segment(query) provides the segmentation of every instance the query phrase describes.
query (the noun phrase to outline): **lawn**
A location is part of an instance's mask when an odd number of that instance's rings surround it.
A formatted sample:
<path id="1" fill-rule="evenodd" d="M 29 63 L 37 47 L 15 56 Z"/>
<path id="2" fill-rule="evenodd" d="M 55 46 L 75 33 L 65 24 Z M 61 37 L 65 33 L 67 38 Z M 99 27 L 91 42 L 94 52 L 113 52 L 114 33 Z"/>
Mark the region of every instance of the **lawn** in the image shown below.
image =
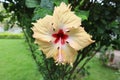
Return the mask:
<path id="1" fill-rule="evenodd" d="M 31 54 L 27 45 L 24 40 L 25 39 L 0 39 L 0 80 L 42 80 L 40 74 L 37 70 L 37 67 L 34 61 L 31 56 Z M 86 76 L 84 80 L 120 80 L 118 79 L 119 75 L 114 74 L 117 72 L 114 70 L 112 70 L 108 68 L 102 66 L 97 58 L 93 58 L 86 66 L 90 65 L 90 69 L 88 69 L 91 74 L 88 76 Z"/>
<path id="2" fill-rule="evenodd" d="M 31 54 L 29 50 L 28 51 L 27 43 L 26 45 L 23 39 L 0 39 L 0 80 L 40 80 L 40 74 L 37 70 L 36 64 L 35 63 L 31 56 Z"/>
<path id="3" fill-rule="evenodd" d="M 98 60 L 95 56 L 86 66 L 87 67 L 88 66 L 91 68 L 87 70 L 90 72 L 90 75 L 85 77 L 85 79 L 83 80 L 120 80 L 120 75 L 116 73 L 118 73 L 118 71 L 116 70 L 114 70 L 110 68 L 104 66 L 100 63 L 99 58 Z"/>

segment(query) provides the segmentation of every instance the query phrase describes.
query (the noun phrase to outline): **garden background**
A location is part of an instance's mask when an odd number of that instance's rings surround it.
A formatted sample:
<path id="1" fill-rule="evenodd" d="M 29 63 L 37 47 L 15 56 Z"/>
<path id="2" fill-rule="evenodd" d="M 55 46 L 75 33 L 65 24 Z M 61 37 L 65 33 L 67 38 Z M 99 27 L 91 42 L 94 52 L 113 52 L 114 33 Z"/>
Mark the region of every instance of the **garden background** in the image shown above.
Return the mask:
<path id="1" fill-rule="evenodd" d="M 118 66 L 114 65 L 114 62 L 116 54 L 114 54 L 115 50 L 117 51 L 117 57 L 120 58 L 119 56 L 120 52 L 119 53 L 120 47 L 120 0 L 0 0 L 0 27 L 5 30 L 0 31 L 0 80 L 81 80 L 120 80 L 120 61 L 118 58 L 117 62 Z M 53 61 L 52 59 L 45 59 L 45 57 L 42 53 L 42 52 L 38 50 L 38 46 L 34 44 L 34 40 L 32 37 L 33 33 L 31 29 L 32 25 L 31 23 L 34 22 L 40 18 L 42 18 L 46 15 L 48 14 L 52 15 L 54 7 L 54 6 L 58 6 L 61 2 L 65 2 L 66 4 L 70 4 L 72 5 L 72 9 L 75 13 L 78 16 L 82 18 L 82 24 L 87 32 L 93 36 L 93 40 L 97 41 L 93 44 L 87 47 L 82 51 L 78 51 L 83 54 L 79 54 L 77 59 L 75 63 L 74 64 L 73 68 L 68 65 L 64 67 L 65 66 L 56 66 Z M 14 29 L 17 27 L 18 30 Z"/>

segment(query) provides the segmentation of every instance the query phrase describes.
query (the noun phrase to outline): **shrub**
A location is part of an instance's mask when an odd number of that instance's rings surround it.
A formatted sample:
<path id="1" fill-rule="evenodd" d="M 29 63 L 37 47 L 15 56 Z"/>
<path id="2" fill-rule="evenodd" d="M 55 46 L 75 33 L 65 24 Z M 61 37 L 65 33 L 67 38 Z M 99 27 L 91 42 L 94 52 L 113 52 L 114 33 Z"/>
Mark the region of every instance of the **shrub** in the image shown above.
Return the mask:
<path id="1" fill-rule="evenodd" d="M 38 68 L 42 75 L 44 79 L 45 80 L 59 80 L 61 77 L 62 79 L 60 80 L 76 80 L 76 75 L 83 69 L 85 64 L 96 54 L 96 52 L 100 51 L 100 49 L 104 46 L 107 48 L 112 44 L 114 48 L 115 49 L 119 49 L 120 39 L 120 18 L 119 20 L 120 16 L 120 0 L 101 0 L 101 2 L 98 2 L 98 0 L 13 0 L 5 0 L 9 2 L 10 3 L 3 2 L 3 5 L 7 12 L 12 13 L 10 12 L 14 12 L 13 18 L 13 22 L 17 17 L 18 24 L 22 29 L 25 35 L 26 39 L 27 43 L 28 42 L 30 49 L 32 53 L 33 58 L 37 64 L 38 66 Z M 32 25 L 30 24 L 41 18 L 43 18 L 46 14 L 50 14 L 49 15 L 53 12 L 53 8 L 54 6 L 58 6 L 62 1 L 66 3 L 70 3 L 72 6 L 72 10 L 74 10 L 76 14 L 82 18 L 82 25 L 80 26 L 84 26 L 85 30 L 93 36 L 93 40 L 97 41 L 93 44 L 78 52 L 81 54 L 78 54 L 75 62 L 72 68 L 67 65 L 65 66 L 57 66 L 55 65 L 53 60 L 51 59 L 45 59 L 45 56 L 41 53 L 43 52 L 38 51 L 37 45 L 33 44 L 34 40 L 32 36 L 33 32 L 31 30 Z M 79 66 L 77 65 L 83 61 L 86 61 L 81 65 Z M 77 71 L 76 70 L 75 72 L 76 68 L 78 68 Z M 39 55 L 39 59 L 38 57 Z"/>
<path id="2" fill-rule="evenodd" d="M 24 37 L 23 33 L 18 34 L 5 32 L 4 33 L 0 33 L 0 39 L 23 39 Z"/>

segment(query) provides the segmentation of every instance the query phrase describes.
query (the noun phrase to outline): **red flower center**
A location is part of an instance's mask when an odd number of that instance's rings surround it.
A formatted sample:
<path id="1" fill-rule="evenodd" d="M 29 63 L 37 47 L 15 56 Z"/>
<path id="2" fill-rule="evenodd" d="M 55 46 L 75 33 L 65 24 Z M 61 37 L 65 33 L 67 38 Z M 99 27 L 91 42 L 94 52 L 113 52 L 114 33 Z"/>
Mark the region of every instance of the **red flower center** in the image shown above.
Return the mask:
<path id="1" fill-rule="evenodd" d="M 55 39 L 54 43 L 58 43 L 60 40 L 62 45 L 65 44 L 65 41 L 68 37 L 68 35 L 64 33 L 62 29 L 61 29 L 57 32 L 59 33 L 52 34 L 52 35 Z"/>

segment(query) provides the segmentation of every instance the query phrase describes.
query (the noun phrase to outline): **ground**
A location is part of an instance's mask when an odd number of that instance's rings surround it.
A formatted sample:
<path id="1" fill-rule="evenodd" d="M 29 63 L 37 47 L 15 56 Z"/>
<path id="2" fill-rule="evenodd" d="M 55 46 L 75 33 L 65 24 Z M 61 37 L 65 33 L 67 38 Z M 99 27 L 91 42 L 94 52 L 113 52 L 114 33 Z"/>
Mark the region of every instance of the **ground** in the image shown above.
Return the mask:
<path id="1" fill-rule="evenodd" d="M 37 70 L 36 64 L 35 63 L 31 56 L 29 49 L 27 47 L 27 45 L 26 45 L 24 40 L 22 39 L 0 39 L 0 80 L 40 80 L 40 74 Z"/>
<path id="2" fill-rule="evenodd" d="M 38 71 L 36 64 L 32 58 L 31 54 L 27 45 L 28 44 L 26 44 L 24 39 L 0 39 L 0 80 L 42 80 L 41 77 L 40 73 Z M 93 58 L 85 67 L 90 66 L 90 70 L 89 68 L 88 70 L 90 74 L 90 75 L 85 77 L 83 80 L 120 80 L 119 78 L 120 78 L 119 74 L 117 74 L 117 71 L 111 69 L 103 66 L 101 64 L 97 58 Z"/>
<path id="3" fill-rule="evenodd" d="M 101 62 L 99 60 L 99 58 L 98 60 L 95 56 L 86 66 L 87 68 L 89 65 L 90 69 L 89 67 L 88 72 L 90 72 L 90 75 L 86 76 L 84 80 L 120 80 L 120 76 L 119 78 L 120 73 L 119 75 L 117 71 L 107 67 L 103 66 Z"/>

